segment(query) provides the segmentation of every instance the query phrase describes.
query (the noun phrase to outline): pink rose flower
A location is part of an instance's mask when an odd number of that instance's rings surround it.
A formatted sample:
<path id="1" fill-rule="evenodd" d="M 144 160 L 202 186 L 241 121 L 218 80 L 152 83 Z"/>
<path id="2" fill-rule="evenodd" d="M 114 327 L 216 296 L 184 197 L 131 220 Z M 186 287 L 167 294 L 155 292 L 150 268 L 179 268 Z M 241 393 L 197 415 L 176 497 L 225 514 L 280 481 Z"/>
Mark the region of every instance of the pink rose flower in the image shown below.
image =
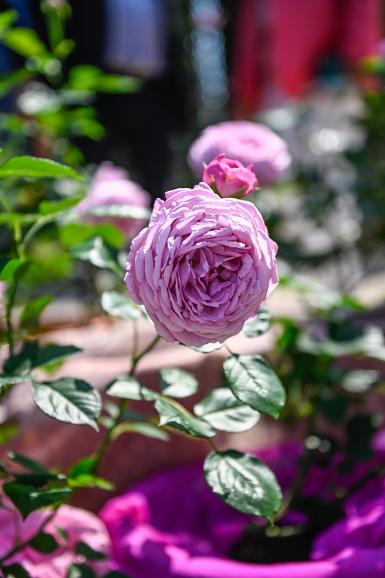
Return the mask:
<path id="1" fill-rule="evenodd" d="M 127 238 L 132 238 L 143 228 L 147 220 L 147 215 L 150 205 L 150 196 L 140 185 L 130 180 L 125 170 L 110 163 L 103 163 L 96 172 L 87 195 L 77 206 L 77 213 L 86 221 L 96 224 L 113 224 L 118 227 Z M 126 209 L 127 217 L 116 215 Z M 139 218 L 129 218 L 134 213 Z"/>
<path id="2" fill-rule="evenodd" d="M 87 561 L 76 553 L 75 549 L 78 542 L 83 542 L 95 550 L 108 555 L 110 548 L 110 541 L 108 533 L 102 521 L 89 512 L 69 506 L 61 506 L 54 518 L 43 530 L 53 535 L 58 543 L 59 547 L 49 554 L 42 554 L 30 547 L 25 548 L 7 560 L 7 564 L 20 563 L 32 578 L 66 578 L 69 567 L 73 564 Z M 45 510 L 32 513 L 26 520 L 22 520 L 21 516 L 9 503 L 10 509 L 0 509 L 0 557 L 4 557 L 15 545 L 17 541 L 26 542 L 38 533 L 39 529 L 50 512 Z M 107 559 L 92 564 L 97 576 L 103 575 L 112 568 Z M 57 528 L 63 529 L 68 534 L 68 539 L 64 540 L 58 533 Z"/>
<path id="3" fill-rule="evenodd" d="M 133 240 L 128 258 L 125 279 L 130 295 L 136 303 L 144 305 L 160 336 L 167 341 L 178 341 L 184 344 L 198 346 L 212 342 L 222 342 L 242 329 L 244 322 L 254 314 L 278 281 L 275 257 L 278 245 L 270 239 L 261 214 L 250 202 L 231 198 L 222 199 L 205 183 L 201 183 L 192 189 L 184 188 L 166 192 L 166 201 L 157 200 L 148 226 Z"/>
<path id="4" fill-rule="evenodd" d="M 251 166 L 246 167 L 239 161 L 227 158 L 222 154 L 219 155 L 205 167 L 202 178 L 202 180 L 211 186 L 223 197 L 233 196 L 237 194 L 245 196 L 252 194 L 257 187 L 257 180 Z"/>
<path id="5" fill-rule="evenodd" d="M 286 144 L 281 138 L 266 126 L 246 121 L 226 121 L 206 128 L 190 148 L 188 159 L 191 167 L 200 179 L 205 165 L 209 163 L 218 155 L 224 153 L 228 158 L 235 159 L 246 165 L 251 165 L 254 172 L 259 182 L 264 185 L 275 181 L 289 165 L 291 161 Z"/>

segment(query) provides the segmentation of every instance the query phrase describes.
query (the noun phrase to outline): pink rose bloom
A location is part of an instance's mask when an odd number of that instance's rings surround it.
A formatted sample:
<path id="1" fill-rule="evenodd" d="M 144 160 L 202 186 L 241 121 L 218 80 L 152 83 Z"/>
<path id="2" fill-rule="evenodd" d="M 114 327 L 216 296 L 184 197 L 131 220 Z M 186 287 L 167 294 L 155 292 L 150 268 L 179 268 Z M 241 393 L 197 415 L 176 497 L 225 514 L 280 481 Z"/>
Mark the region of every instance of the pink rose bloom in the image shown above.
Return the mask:
<path id="1" fill-rule="evenodd" d="M 146 223 L 150 205 L 150 196 L 140 185 L 130 180 L 125 170 L 110 163 L 103 163 L 96 172 L 87 195 L 77 206 L 77 213 L 86 221 L 96 224 L 115 224 L 127 238 L 132 238 L 141 230 Z M 116 215 L 124 211 L 126 207 L 127 217 Z M 133 213 L 139 218 L 129 218 Z"/>
<path id="2" fill-rule="evenodd" d="M 109 554 L 110 540 L 106 529 L 102 521 L 89 512 L 69 506 L 61 506 L 53 520 L 44 528 L 44 532 L 52 534 L 59 545 L 51 554 L 42 554 L 30 547 L 25 548 L 7 561 L 7 565 L 15 563 L 21 564 L 32 578 L 66 578 L 69 567 L 73 564 L 86 562 L 83 556 L 76 554 L 75 549 L 78 542 L 83 542 L 98 552 Z M 25 542 L 37 534 L 44 520 L 51 513 L 47 511 L 40 511 L 32 513 L 24 522 L 19 513 L 11 510 L 11 504 L 9 509 L 0 509 L 0 558 L 6 556 L 16 543 L 16 541 Z M 97 576 L 101 576 L 111 569 L 110 565 L 106 560 L 91 564 Z M 57 528 L 63 529 L 68 534 L 68 540 L 64 540 L 58 533 Z"/>
<path id="3" fill-rule="evenodd" d="M 278 281 L 276 262 L 277 244 L 270 239 L 261 214 L 250 202 L 231 198 L 219 198 L 206 183 L 201 183 L 192 189 L 186 188 L 177 189 L 166 193 L 166 201 L 157 200 L 148 226 L 133 240 L 127 262 L 125 281 L 131 296 L 136 303 L 144 305 L 160 336 L 167 341 L 178 341 L 184 344 L 198 346 L 212 342 L 221 342 L 240 332 L 245 321 L 256 313 L 261 304 Z"/>
<path id="4" fill-rule="evenodd" d="M 208 184 L 223 197 L 229 197 L 237 194 L 245 196 L 252 194 L 257 187 L 257 180 L 251 166 L 246 167 L 239 161 L 227 158 L 222 154 L 219 155 L 205 167 L 202 178 L 202 180 Z"/>
<path id="5" fill-rule="evenodd" d="M 235 159 L 246 165 L 251 165 L 258 180 L 261 184 L 267 184 L 275 181 L 289 165 L 291 161 L 286 144 L 281 138 L 266 126 L 247 121 L 226 121 L 206 128 L 190 148 L 188 159 L 191 167 L 196 174 L 200 178 L 204 169 L 204 165 L 210 163 L 217 155 L 224 153 L 228 158 Z"/>

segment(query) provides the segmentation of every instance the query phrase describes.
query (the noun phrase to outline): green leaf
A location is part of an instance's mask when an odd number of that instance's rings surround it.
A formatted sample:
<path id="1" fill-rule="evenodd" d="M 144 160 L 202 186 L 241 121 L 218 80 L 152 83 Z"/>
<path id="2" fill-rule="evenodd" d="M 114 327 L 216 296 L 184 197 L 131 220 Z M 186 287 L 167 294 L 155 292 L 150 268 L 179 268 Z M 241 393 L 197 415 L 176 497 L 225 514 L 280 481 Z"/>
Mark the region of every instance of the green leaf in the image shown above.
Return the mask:
<path id="1" fill-rule="evenodd" d="M 214 428 L 218 430 L 233 433 L 243 432 L 255 426 L 259 420 L 260 414 L 238 400 L 228 388 L 218 388 L 213 390 L 207 397 L 194 406 L 194 413 L 199 417 L 205 420 Z"/>
<path id="2" fill-rule="evenodd" d="M 0 178 L 14 178 L 18 177 L 29 178 L 61 178 L 82 179 L 82 176 L 70 167 L 49 159 L 33 157 L 31 156 L 18 156 L 9 159 L 0 166 Z"/>
<path id="3" fill-rule="evenodd" d="M 105 291 L 102 296 L 101 301 L 101 305 L 105 312 L 112 316 L 128 319 L 134 320 L 139 318 L 141 314 L 139 309 L 135 303 L 127 296 L 121 295 L 120 293 L 113 291 Z"/>
<path id="4" fill-rule="evenodd" d="M 182 398 L 194 395 L 198 389 L 198 383 L 195 377 L 187 371 L 176 368 L 165 368 L 160 371 L 160 382 L 162 394 L 177 398 Z"/>
<path id="5" fill-rule="evenodd" d="M 88 65 L 79 65 L 72 68 L 69 74 L 69 87 L 73 89 L 90 91 L 93 92 L 115 92 L 122 93 L 131 92 L 137 90 L 141 83 L 136 79 L 131 77 L 109 74 L 104 74 L 102 70 L 94 66 Z"/>
<path id="6" fill-rule="evenodd" d="M 111 383 L 108 387 L 106 391 L 108 395 L 124 399 L 153 401 L 159 397 L 159 394 L 147 388 L 134 378 L 132 377 L 122 377 Z"/>
<path id="7" fill-rule="evenodd" d="M 3 485 L 3 491 L 16 507 L 24 518 L 34 511 L 45 507 L 57 505 L 68 499 L 72 492 L 73 491 L 69 488 L 36 489 L 35 487 L 25 485 L 15 482 L 10 482 Z"/>
<path id="8" fill-rule="evenodd" d="M 19 427 L 18 423 L 17 423 L 11 421 L 0 424 L 0 445 L 2 444 L 6 444 L 15 437 L 19 432 Z"/>
<path id="9" fill-rule="evenodd" d="M 150 423 L 144 422 L 123 422 L 114 428 L 112 434 L 112 439 L 115 440 L 121 435 L 125 433 L 136 433 L 148 437 L 165 441 L 169 441 L 169 435 L 165 431 L 154 425 Z"/>
<path id="10" fill-rule="evenodd" d="M 9 387 L 8 386 L 17 384 L 29 380 L 28 376 L 18 375 L 9 376 L 5 375 L 0 375 L 0 392 L 5 388 Z"/>
<path id="11" fill-rule="evenodd" d="M 383 333 L 379 327 L 371 326 L 373 327 L 366 327 L 360 335 L 352 339 L 344 341 L 338 341 L 330 339 L 319 341 L 315 340 L 309 333 L 302 333 L 297 341 L 298 350 L 315 355 L 323 355 L 329 357 L 352 356 L 358 356 L 371 358 L 385 361 L 385 343 Z"/>
<path id="12" fill-rule="evenodd" d="M 164 398 L 159 398 L 155 404 L 155 408 L 158 412 L 160 417 L 159 426 L 168 426 L 174 428 L 194 437 L 205 438 L 211 438 L 216 434 L 207 423 L 202 420 L 196 418 L 181 405 L 173 400 Z"/>
<path id="13" fill-rule="evenodd" d="M 59 228 L 59 236 L 62 244 L 69 248 L 82 244 L 92 237 L 98 236 L 102 237 L 107 244 L 114 248 L 121 248 L 124 244 L 125 240 L 123 234 L 115 226 L 106 224 L 91 225 L 84 223 L 69 223 Z"/>
<path id="14" fill-rule="evenodd" d="M 45 53 L 46 49 L 43 43 L 33 29 L 19 27 L 10 29 L 3 33 L 1 40 L 6 46 L 22 56 L 27 58 L 37 56 Z"/>
<path id="15" fill-rule="evenodd" d="M 33 549 L 44 554 L 50 554 L 54 552 L 59 546 L 56 540 L 53 535 L 45 532 L 41 532 L 31 540 L 29 544 Z"/>
<path id="16" fill-rule="evenodd" d="M 277 481 L 272 471 L 260 461 L 253 456 L 233 450 L 222 452 L 210 452 L 205 461 L 204 468 L 206 480 L 213 492 L 224 500 L 227 504 L 244 513 L 264 517 L 272 522 L 281 505 L 282 495 Z"/>
<path id="17" fill-rule="evenodd" d="M 18 453 L 14 452 L 8 452 L 8 458 L 12 461 L 22 466 L 26 469 L 32 472 L 42 474 L 49 474 L 50 472 L 46 467 L 34 460 L 28 457 Z"/>
<path id="18" fill-rule="evenodd" d="M 51 296 L 45 295 L 47 296 L 42 296 L 27 304 L 24 308 L 21 316 L 20 323 L 21 328 L 30 330 L 35 328 L 38 324 L 39 317 L 45 308 L 52 300 Z"/>
<path id="19" fill-rule="evenodd" d="M 40 214 L 45 215 L 49 215 L 57 213 L 62 211 L 67 210 L 77 205 L 82 198 L 81 196 L 75 196 L 73 197 L 67 198 L 54 201 L 42 201 L 39 205 L 38 209 Z"/>
<path id="20" fill-rule="evenodd" d="M 262 307 L 259 310 L 256 316 L 250 319 L 244 324 L 243 331 L 244 335 L 251 338 L 253 337 L 257 337 L 267 332 L 270 328 L 271 320 L 271 316 L 270 312 L 266 309 Z"/>
<path id="21" fill-rule="evenodd" d="M 95 466 L 97 462 L 95 456 L 88 456 L 81 459 L 74 464 L 68 474 L 68 477 L 75 478 L 83 474 L 89 474 L 94 472 Z"/>
<path id="22" fill-rule="evenodd" d="M 21 352 L 9 358 L 4 365 L 5 372 L 12 373 L 27 369 L 32 369 L 38 367 L 43 367 L 54 362 L 60 361 L 71 355 L 77 353 L 82 350 L 74 346 L 68 345 L 62 345 L 48 344 L 41 347 L 37 341 L 28 341 L 24 343 Z"/>
<path id="23" fill-rule="evenodd" d="M 98 236 L 90 239 L 81 245 L 73 248 L 72 252 L 73 256 L 81 260 L 89 262 L 98 267 L 112 270 L 119 276 L 123 276 L 123 271 L 119 266 L 112 251 L 105 243 L 102 238 Z"/>
<path id="24" fill-rule="evenodd" d="M 29 70 L 26 68 L 22 68 L 9 73 L 3 75 L 0 79 L 0 97 L 4 96 L 14 89 L 20 85 L 24 83 L 34 76 L 34 72 Z"/>
<path id="25" fill-rule="evenodd" d="M 72 488 L 96 488 L 107 491 L 111 491 L 114 490 L 114 485 L 106 479 L 90 474 L 81 474 L 74 478 L 67 478 L 68 485 Z"/>
<path id="26" fill-rule="evenodd" d="M 285 391 L 277 375 L 262 357 L 258 355 L 233 355 L 224 362 L 224 372 L 231 390 L 238 399 L 255 410 L 272 416 L 277 418 L 285 402 Z"/>
<path id="27" fill-rule="evenodd" d="M 82 556 L 87 560 L 92 561 L 96 561 L 105 560 L 107 557 L 105 553 L 97 551 L 90 546 L 84 542 L 79 542 L 76 544 L 75 551 L 76 553 Z"/>
<path id="28" fill-rule="evenodd" d="M 66 573 L 66 578 L 95 578 L 95 574 L 94 572 L 90 567 L 83 564 L 73 564 L 68 570 L 67 575 Z"/>
<path id="29" fill-rule="evenodd" d="M 6 258 L 0 263 L 0 281 L 8 281 L 12 280 L 15 273 L 23 263 L 20 260 L 15 258 L 10 259 Z"/>
<path id="30" fill-rule="evenodd" d="M 96 420 L 99 416 L 101 411 L 101 399 L 99 393 L 83 380 L 71 378 L 62 378 L 52 382 L 36 383 L 32 384 L 32 393 L 35 402 L 42 411 L 51 417 L 63 422 L 81 425 L 89 425 L 96 430 L 98 430 Z"/>
<path id="31" fill-rule="evenodd" d="M 4 10 L 4 11 L 0 13 L 0 34 L 2 33 L 4 29 L 8 28 L 10 26 L 17 20 L 18 16 L 17 11 L 15 10 L 10 9 L 8 10 Z"/>
<path id="32" fill-rule="evenodd" d="M 31 578 L 30 574 L 19 564 L 13 564 L 6 566 L 2 566 L 2 568 L 4 572 L 5 578 Z"/>

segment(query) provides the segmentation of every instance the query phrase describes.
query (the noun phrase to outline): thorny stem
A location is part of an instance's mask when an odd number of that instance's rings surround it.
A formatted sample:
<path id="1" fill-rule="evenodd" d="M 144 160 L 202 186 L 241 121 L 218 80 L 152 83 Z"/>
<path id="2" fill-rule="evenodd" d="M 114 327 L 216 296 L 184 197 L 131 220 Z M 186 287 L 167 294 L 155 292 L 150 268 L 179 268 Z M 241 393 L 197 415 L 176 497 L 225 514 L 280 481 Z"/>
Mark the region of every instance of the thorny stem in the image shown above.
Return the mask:
<path id="1" fill-rule="evenodd" d="M 121 398 L 119 405 L 119 410 L 117 415 L 108 429 L 94 455 L 94 462 L 92 470 L 94 473 L 98 471 L 104 456 L 112 440 L 114 430 L 119 424 L 124 416 L 127 400 Z M 156 345 L 160 339 L 158 335 L 139 353 L 135 353 L 135 349 L 134 349 L 131 360 L 131 367 L 128 373 L 128 377 L 133 377 L 137 367 L 142 358 L 150 352 Z"/>

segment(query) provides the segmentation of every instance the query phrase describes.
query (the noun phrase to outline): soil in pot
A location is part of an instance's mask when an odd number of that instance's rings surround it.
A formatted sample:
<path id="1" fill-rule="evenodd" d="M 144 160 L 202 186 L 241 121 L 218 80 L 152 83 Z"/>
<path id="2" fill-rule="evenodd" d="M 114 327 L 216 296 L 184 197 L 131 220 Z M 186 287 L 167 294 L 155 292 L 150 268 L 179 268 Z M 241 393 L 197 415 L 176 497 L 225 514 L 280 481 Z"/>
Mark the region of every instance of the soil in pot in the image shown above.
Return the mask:
<path id="1" fill-rule="evenodd" d="M 327 501 L 315 496 L 305 496 L 296 500 L 293 511 L 288 513 L 283 519 L 274 526 L 268 525 L 261 526 L 253 523 L 248 525 L 240 538 L 232 547 L 229 553 L 229 557 L 235 560 L 251 563 L 262 564 L 304 561 L 309 561 L 313 543 L 317 536 L 344 516 L 341 501 Z"/>

